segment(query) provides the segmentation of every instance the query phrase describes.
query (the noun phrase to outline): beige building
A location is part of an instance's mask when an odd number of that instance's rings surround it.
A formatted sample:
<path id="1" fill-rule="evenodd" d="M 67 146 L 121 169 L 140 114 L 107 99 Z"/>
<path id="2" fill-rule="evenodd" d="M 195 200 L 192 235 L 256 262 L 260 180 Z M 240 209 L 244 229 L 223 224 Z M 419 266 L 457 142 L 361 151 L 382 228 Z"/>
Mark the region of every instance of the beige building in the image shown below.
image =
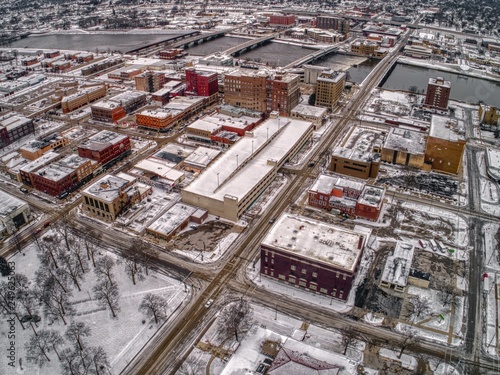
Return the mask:
<path id="1" fill-rule="evenodd" d="M 61 100 L 61 105 L 63 113 L 67 113 L 84 106 L 101 98 L 105 96 L 107 92 L 107 88 L 105 84 L 96 86 L 84 88 L 79 90 L 75 93 L 68 96 L 64 96 Z"/>
<path id="2" fill-rule="evenodd" d="M 211 214 L 236 222 L 265 190 L 275 178 L 280 168 L 306 144 L 310 141 L 313 131 L 313 123 L 273 115 L 267 120 L 240 139 L 218 158 L 187 187 L 182 190 L 182 202 L 205 209 Z"/>
<path id="3" fill-rule="evenodd" d="M 299 104 L 293 108 L 291 112 L 291 118 L 295 118 L 300 120 L 309 121 L 313 123 L 316 130 L 322 126 L 324 120 L 327 113 L 327 108 L 321 107 L 317 107 L 305 104 Z"/>
<path id="4" fill-rule="evenodd" d="M 82 211 L 89 215 L 108 222 L 114 221 L 125 208 L 144 198 L 151 191 L 151 187 L 140 182 L 136 182 L 134 177 L 123 174 L 118 175 L 120 176 L 106 175 L 90 186 L 82 192 L 83 201 L 82 204 Z"/>
<path id="5" fill-rule="evenodd" d="M 424 169 L 426 141 L 426 134 L 418 131 L 415 131 L 402 128 L 391 128 L 382 147 L 381 160 L 389 163 L 403 165 L 420 169 Z"/>
<path id="6" fill-rule="evenodd" d="M 316 100 L 315 104 L 316 106 L 332 108 L 335 106 L 341 97 L 345 86 L 346 74 L 342 72 L 336 72 L 331 71 L 327 72 L 323 72 L 317 79 L 316 94 Z"/>
<path id="7" fill-rule="evenodd" d="M 32 161 L 37 159 L 47 152 L 61 148 L 67 146 L 71 141 L 58 133 L 54 133 L 54 134 L 41 138 L 36 139 L 29 142 L 20 148 L 19 150 L 22 156 L 26 159 Z"/>

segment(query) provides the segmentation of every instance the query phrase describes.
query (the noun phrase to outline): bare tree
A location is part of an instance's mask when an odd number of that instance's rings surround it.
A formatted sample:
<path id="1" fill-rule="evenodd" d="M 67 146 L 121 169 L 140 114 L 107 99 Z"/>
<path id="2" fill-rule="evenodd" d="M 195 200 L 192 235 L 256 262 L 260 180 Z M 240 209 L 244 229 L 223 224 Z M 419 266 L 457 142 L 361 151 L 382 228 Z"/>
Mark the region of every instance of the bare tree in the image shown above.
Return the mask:
<path id="1" fill-rule="evenodd" d="M 80 267 L 81 271 L 82 274 L 88 271 L 88 260 L 85 256 L 86 251 L 84 248 L 83 244 L 83 240 L 78 237 L 75 235 L 71 235 L 70 240 L 69 238 L 71 246 L 70 251 L 76 258 Z"/>
<path id="2" fill-rule="evenodd" d="M 143 298 L 139 307 L 139 311 L 140 311 L 147 315 L 150 319 L 152 316 L 155 320 L 155 324 L 158 324 L 158 321 L 166 319 L 167 315 L 167 308 L 168 304 L 166 299 L 159 295 L 148 293 Z"/>
<path id="3" fill-rule="evenodd" d="M 70 281 L 68 276 L 66 272 L 61 268 L 55 269 L 48 267 L 42 267 L 35 272 L 35 281 L 36 285 L 40 287 L 46 283 L 52 281 L 58 284 L 58 286 L 65 292 L 69 291 L 68 285 Z"/>
<path id="4" fill-rule="evenodd" d="M 342 332 L 342 345 L 344 350 L 343 351 L 343 355 L 345 355 L 349 346 L 350 346 L 356 342 L 358 336 L 356 332 L 351 329 L 349 329 Z"/>
<path id="5" fill-rule="evenodd" d="M 82 359 L 81 351 L 77 348 L 69 347 L 63 350 L 60 355 L 61 357 L 61 375 L 86 375 L 88 372 L 88 367 Z"/>
<path id="6" fill-rule="evenodd" d="M 157 258 L 159 254 L 158 250 L 152 247 L 148 246 L 146 246 L 142 252 L 142 261 L 145 269 L 146 275 L 148 275 L 148 271 L 152 263 L 153 259 Z"/>
<path id="7" fill-rule="evenodd" d="M 71 291 L 65 292 L 55 281 L 53 277 L 49 277 L 41 287 L 37 293 L 40 297 L 40 301 L 43 303 L 45 316 L 52 319 L 61 318 L 66 326 L 67 323 L 65 316 L 74 314 L 74 309 L 69 300 L 72 295 Z"/>
<path id="8" fill-rule="evenodd" d="M 105 255 L 96 260 L 94 271 L 98 278 L 105 277 L 109 280 L 110 284 L 114 282 L 112 276 L 112 270 L 115 264 L 115 262 L 112 257 L 108 255 Z"/>
<path id="9" fill-rule="evenodd" d="M 72 279 L 74 283 L 77 287 L 80 292 L 81 290 L 79 280 L 83 280 L 83 274 L 82 269 L 80 266 L 79 260 L 76 254 L 72 252 L 68 252 L 64 251 L 59 253 L 59 258 L 62 265 L 62 268 L 67 275 Z"/>
<path id="10" fill-rule="evenodd" d="M 91 369 L 90 373 L 97 375 L 106 374 L 105 369 L 109 368 L 109 362 L 107 358 L 107 355 L 103 347 L 100 346 L 96 347 L 92 347 L 88 349 L 91 362 Z"/>
<path id="11" fill-rule="evenodd" d="M 85 337 L 89 337 L 91 332 L 90 328 L 86 326 L 84 322 L 78 322 L 72 321 L 70 324 L 65 333 L 65 336 L 68 341 L 77 343 L 80 350 L 84 350 L 83 339 Z"/>
<path id="12" fill-rule="evenodd" d="M 31 318 L 29 322 L 35 335 L 38 334 L 33 326 L 33 322 L 37 327 L 37 322 L 35 318 L 37 315 L 38 301 L 36 293 L 30 288 L 28 278 L 24 275 L 19 273 L 14 276 L 16 289 L 15 290 L 16 300 L 16 304 L 19 308 L 22 315 L 27 315 Z"/>
<path id="13" fill-rule="evenodd" d="M 103 279 L 96 284 L 93 289 L 94 295 L 101 305 L 110 309 L 113 317 L 116 317 L 116 313 L 120 310 L 119 303 L 119 292 L 116 283 L 111 282 L 107 279 Z"/>
<path id="14" fill-rule="evenodd" d="M 203 369 L 200 367 L 199 363 L 194 360 L 190 357 L 189 357 L 181 364 L 183 365 L 179 368 L 178 373 L 180 375 L 197 375 L 201 373 L 202 373 Z"/>
<path id="15" fill-rule="evenodd" d="M 400 353 L 396 356 L 400 359 L 405 349 L 414 344 L 417 340 L 417 335 L 416 331 L 408 327 L 402 332 L 402 341 L 400 347 Z"/>
<path id="16" fill-rule="evenodd" d="M 219 317 L 219 328 L 223 334 L 230 336 L 234 334 L 236 341 L 239 341 L 238 333 L 248 331 L 251 327 L 253 323 L 253 310 L 249 302 L 242 298 L 238 302 L 232 303 L 222 310 Z"/>
<path id="17" fill-rule="evenodd" d="M 32 335 L 29 341 L 25 344 L 25 348 L 27 353 L 27 360 L 38 365 L 39 367 L 43 367 L 46 363 L 50 362 L 50 358 L 47 356 L 50 350 L 50 346 L 49 337 L 50 335 L 48 330 L 42 330 L 36 335 Z"/>
<path id="18" fill-rule="evenodd" d="M 59 360 L 61 360 L 61 357 L 59 353 L 57 348 L 63 345 L 65 341 L 63 337 L 58 331 L 54 330 L 48 330 L 49 334 L 48 332 L 47 342 L 52 348 L 56 354 Z"/>
<path id="19" fill-rule="evenodd" d="M 421 295 L 414 295 L 409 301 L 409 313 L 414 316 L 414 319 L 418 318 L 418 317 L 427 315 L 430 312 L 431 308 L 431 304 L 428 298 L 420 296 Z"/>
<path id="20" fill-rule="evenodd" d="M 0 308 L 4 315 L 12 314 L 16 317 L 24 331 L 25 327 L 21 319 L 19 310 L 17 305 L 15 302 L 15 292 L 13 289 L 13 284 L 6 282 L 0 282 Z"/>
<path id="21" fill-rule="evenodd" d="M 98 231 L 90 230 L 86 232 L 79 232 L 83 242 L 83 245 L 86 251 L 88 260 L 92 260 L 93 267 L 96 267 L 96 256 L 100 248 L 99 248 L 98 244 L 100 243 L 101 235 Z"/>
<path id="22" fill-rule="evenodd" d="M 448 285 L 444 287 L 444 288 L 439 294 L 439 299 L 444 307 L 449 306 L 453 304 L 455 300 L 454 289 L 451 285 Z"/>
<path id="23" fill-rule="evenodd" d="M 58 260 L 57 260 L 59 249 L 59 244 L 53 236 L 44 236 L 41 241 L 37 241 L 38 246 L 37 247 L 37 255 L 42 265 L 46 267 L 50 267 L 59 268 Z"/>
<path id="24" fill-rule="evenodd" d="M 130 255 L 126 256 L 123 260 L 123 262 L 125 266 L 125 271 L 127 274 L 132 280 L 134 285 L 136 285 L 136 280 L 140 281 L 144 280 L 145 276 L 144 273 L 143 268 L 138 262 L 138 256 L 135 252 Z"/>

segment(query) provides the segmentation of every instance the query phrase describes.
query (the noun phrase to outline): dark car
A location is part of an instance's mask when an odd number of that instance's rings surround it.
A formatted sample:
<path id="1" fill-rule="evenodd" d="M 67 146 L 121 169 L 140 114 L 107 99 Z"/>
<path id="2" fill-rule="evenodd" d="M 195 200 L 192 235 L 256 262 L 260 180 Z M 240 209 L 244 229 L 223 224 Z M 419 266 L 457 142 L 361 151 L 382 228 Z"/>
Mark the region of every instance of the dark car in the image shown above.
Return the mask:
<path id="1" fill-rule="evenodd" d="M 24 193 L 27 194 L 29 191 L 25 188 L 23 187 L 22 186 L 19 190 Z"/>
<path id="2" fill-rule="evenodd" d="M 29 322 L 32 321 L 36 323 L 40 322 L 41 320 L 40 316 L 39 316 L 35 314 L 31 315 L 25 315 L 19 320 L 23 323 Z"/>

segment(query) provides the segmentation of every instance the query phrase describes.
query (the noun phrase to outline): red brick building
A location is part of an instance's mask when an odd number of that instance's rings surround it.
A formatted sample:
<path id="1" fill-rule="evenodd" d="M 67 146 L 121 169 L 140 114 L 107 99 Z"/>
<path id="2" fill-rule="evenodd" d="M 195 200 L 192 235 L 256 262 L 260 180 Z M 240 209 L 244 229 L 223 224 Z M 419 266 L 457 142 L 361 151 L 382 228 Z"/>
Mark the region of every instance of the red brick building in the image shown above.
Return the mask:
<path id="1" fill-rule="evenodd" d="M 104 130 L 91 137 L 85 142 L 78 147 L 78 152 L 79 156 L 98 161 L 102 166 L 106 166 L 110 162 L 116 161 L 130 154 L 131 152 L 131 143 L 128 136 Z"/>
<path id="2" fill-rule="evenodd" d="M 340 213 L 371 221 L 377 221 L 382 208 L 383 198 L 385 193 L 384 189 L 375 186 L 367 185 L 363 182 L 338 176 L 324 175 L 320 174 L 308 192 L 308 205 L 315 207 L 325 209 L 329 211 L 334 211 L 338 210 Z"/>
<path id="3" fill-rule="evenodd" d="M 205 72 L 201 71 L 197 71 L 193 68 L 189 68 L 185 70 L 186 78 L 186 87 L 185 96 L 210 96 L 214 94 L 218 93 L 218 80 L 217 73 Z"/>
<path id="4" fill-rule="evenodd" d="M 285 15 L 277 13 L 278 14 L 274 14 L 269 17 L 269 26 L 285 27 L 289 27 L 295 25 L 296 18 L 295 15 Z"/>
<path id="5" fill-rule="evenodd" d="M 304 217 L 284 214 L 275 223 L 261 245 L 261 256 L 260 271 L 263 276 L 313 292 L 323 294 L 342 301 L 347 300 L 357 273 L 363 250 L 370 234 L 370 229 L 358 227 L 354 230 L 345 229 Z"/>
<path id="6" fill-rule="evenodd" d="M 426 107 L 444 110 L 447 110 L 451 87 L 450 81 L 445 81 L 443 78 L 440 77 L 436 78 L 429 78 L 427 89 L 426 96 L 424 104 Z"/>

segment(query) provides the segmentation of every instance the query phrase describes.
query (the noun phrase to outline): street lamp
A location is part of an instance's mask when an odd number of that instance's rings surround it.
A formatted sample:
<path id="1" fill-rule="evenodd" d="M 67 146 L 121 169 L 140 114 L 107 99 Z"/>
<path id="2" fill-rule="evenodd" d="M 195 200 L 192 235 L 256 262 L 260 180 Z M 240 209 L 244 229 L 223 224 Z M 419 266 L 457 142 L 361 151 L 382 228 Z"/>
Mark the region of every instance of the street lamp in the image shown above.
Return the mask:
<path id="1" fill-rule="evenodd" d="M 238 169 L 238 154 L 236 154 L 236 166 Z"/>

